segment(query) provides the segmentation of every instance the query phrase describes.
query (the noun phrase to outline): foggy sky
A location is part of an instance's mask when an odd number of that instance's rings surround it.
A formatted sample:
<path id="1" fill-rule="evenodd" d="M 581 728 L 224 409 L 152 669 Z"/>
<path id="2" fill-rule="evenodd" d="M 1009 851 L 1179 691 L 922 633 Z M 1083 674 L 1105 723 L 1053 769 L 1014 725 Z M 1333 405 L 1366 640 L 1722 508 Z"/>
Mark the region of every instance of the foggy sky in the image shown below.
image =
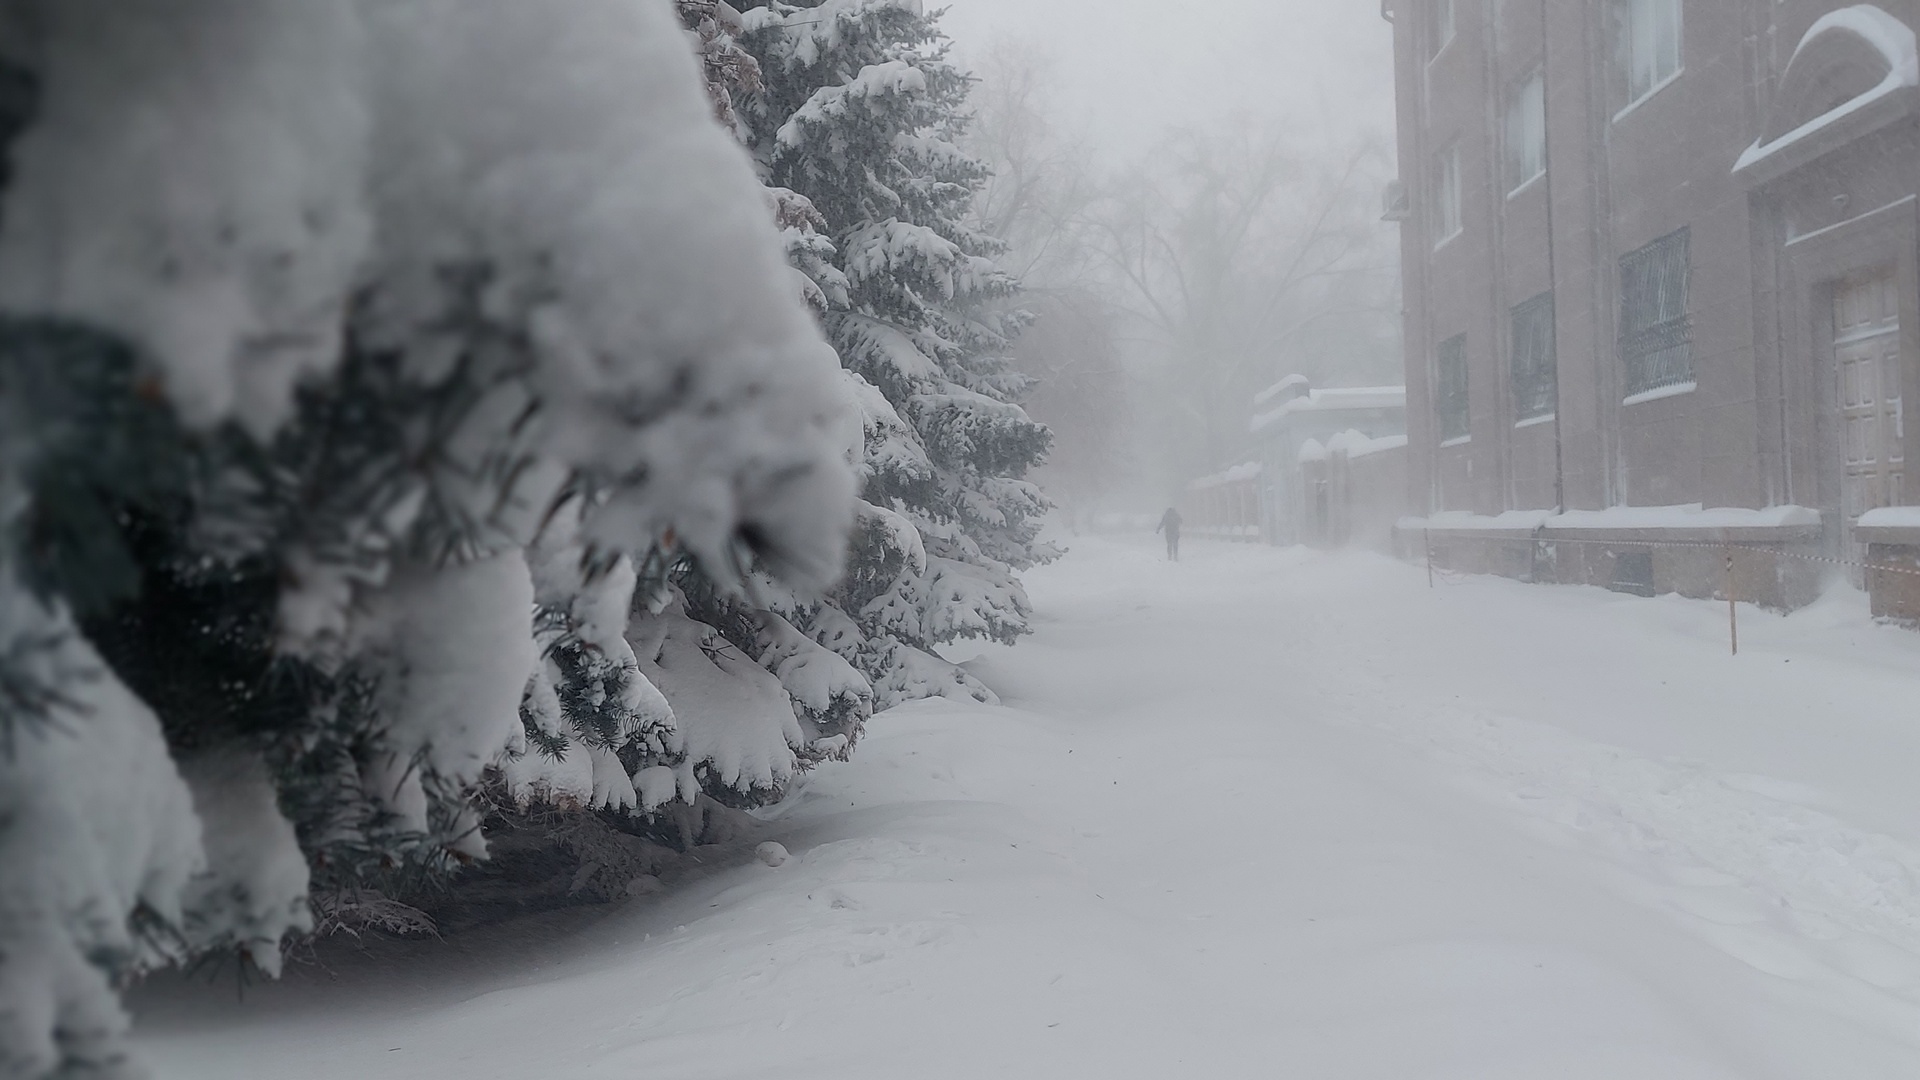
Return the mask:
<path id="1" fill-rule="evenodd" d="M 1285 117 L 1298 126 L 1303 143 L 1348 143 L 1355 132 L 1372 132 L 1390 147 L 1393 124 L 1392 32 L 1373 0 L 1064 0 L 938 0 L 951 8 L 944 22 L 963 60 L 999 36 L 1040 44 L 1056 63 L 1064 99 L 1058 115 L 1069 127 L 1086 132 L 1104 155 L 1124 159 L 1146 151 L 1166 128 L 1239 111 Z"/>

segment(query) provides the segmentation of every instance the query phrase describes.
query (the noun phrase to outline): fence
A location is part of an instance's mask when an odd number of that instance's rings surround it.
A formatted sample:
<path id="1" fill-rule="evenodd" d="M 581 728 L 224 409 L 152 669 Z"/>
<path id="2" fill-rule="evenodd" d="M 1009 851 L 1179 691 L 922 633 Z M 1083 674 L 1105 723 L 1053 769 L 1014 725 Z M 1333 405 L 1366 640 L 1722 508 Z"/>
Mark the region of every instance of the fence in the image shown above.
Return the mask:
<path id="1" fill-rule="evenodd" d="M 1248 464 L 1193 482 L 1183 498 L 1181 507 L 1185 533 L 1190 535 L 1241 542 L 1256 542 L 1261 538 L 1260 517 L 1260 479 L 1263 472 L 1258 464 Z"/>

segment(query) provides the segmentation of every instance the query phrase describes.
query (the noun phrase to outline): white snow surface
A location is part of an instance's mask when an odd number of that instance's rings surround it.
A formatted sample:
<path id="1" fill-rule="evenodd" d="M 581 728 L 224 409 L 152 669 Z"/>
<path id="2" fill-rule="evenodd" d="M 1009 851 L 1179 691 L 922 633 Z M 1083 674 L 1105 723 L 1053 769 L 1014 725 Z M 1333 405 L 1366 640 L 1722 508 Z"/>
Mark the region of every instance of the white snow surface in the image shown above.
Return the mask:
<path id="1" fill-rule="evenodd" d="M 368 6 L 379 105 L 372 193 L 378 216 L 380 328 L 421 365 L 449 355 L 439 330 L 455 299 L 444 286 L 448 267 L 484 264 L 494 271 L 482 299 L 487 317 L 527 330 L 540 364 L 533 380 L 545 405 L 544 450 L 558 461 L 611 476 L 646 476 L 645 482 L 621 486 L 586 526 L 587 538 L 614 549 L 643 549 L 669 529 L 714 572 L 725 573 L 736 526 L 758 525 L 769 565 L 802 583 L 823 584 L 837 573 L 849 522 L 854 480 L 841 459 L 842 395 L 837 360 L 793 287 L 781 240 L 759 213 L 766 197 L 744 150 L 715 123 L 685 36 L 664 1 L 409 0 Z M 552 78 L 503 78 L 505 70 L 549 72 Z"/>
<path id="2" fill-rule="evenodd" d="M 799 767 L 794 753 L 806 745 L 792 699 L 778 677 L 757 665 L 710 626 L 688 617 L 676 608 L 657 615 L 636 614 L 626 632 L 646 679 L 663 693 L 672 707 L 677 726 L 670 747 L 684 752 L 688 768 L 706 766 L 722 784 L 742 792 L 781 787 Z"/>
<path id="3" fill-rule="evenodd" d="M 266 765 L 257 755 L 231 747 L 183 759 L 178 768 L 192 795 L 194 809 L 200 821 L 208 871 L 194 882 L 185 907 L 190 912 L 189 931 L 206 937 L 193 943 L 197 949 L 213 948 L 231 937 L 265 973 L 276 974 L 281 968 L 283 939 L 291 932 L 306 932 L 314 926 L 309 900 L 309 866 L 293 825 L 280 811 L 277 793 Z"/>
<path id="4" fill-rule="evenodd" d="M 1792 617 L 1741 609 L 1742 654 L 1727 656 L 1724 605 L 1474 577 L 1429 589 L 1423 570 L 1370 556 L 1194 542 L 1170 565 L 1147 538 L 1075 541 L 1069 558 L 1030 575 L 1041 619 L 1031 640 L 971 662 L 1006 704 L 927 700 L 876 716 L 856 760 L 814 773 L 728 856 L 662 894 L 306 969 L 245 996 L 172 977 L 134 996 L 140 1046 L 166 1078 L 327 1078 L 466 1080 L 652 1075 L 687 1080 L 1044 1077 L 1294 1076 L 1338 1080 L 1907 1080 L 1920 1072 L 1920 743 L 1910 704 L 1920 692 L 1920 636 L 1871 623 L 1860 595 L 1843 589 Z M 773 840 L 792 854 L 777 870 L 755 860 L 753 845 Z"/>
<path id="5" fill-rule="evenodd" d="M 169 398 L 189 424 L 204 426 L 232 417 L 264 437 L 286 416 L 299 378 L 330 369 L 338 356 L 340 316 L 371 237 L 362 186 L 371 132 L 363 95 L 366 47 L 356 0 L 7 0 L 8 15 L 37 30 L 20 46 L 43 80 L 39 119 L 10 150 L 14 173 L 0 211 L 8 226 L 0 251 L 0 311 L 66 315 L 117 330 L 149 349 Z"/>
<path id="6" fill-rule="evenodd" d="M 1366 457 L 1407 447 L 1408 439 L 1406 435 L 1370 437 L 1356 429 L 1347 429 L 1331 437 L 1325 449 L 1328 454 L 1345 454 L 1349 459 Z"/>
<path id="7" fill-rule="evenodd" d="M 64 613 L 47 611 L 12 584 L 10 568 L 0 561 L 0 628 L 65 634 L 56 647 L 39 651 L 41 676 L 78 671 L 72 703 L 43 718 L 11 715 L 0 757 L 0 927 L 0 1076 L 45 1077 L 65 1060 L 105 1066 L 116 1059 L 126 1021 L 100 960 L 119 970 L 168 958 L 134 936 L 127 915 L 142 905 L 170 925 L 181 925 L 184 902 L 207 861 L 191 792 L 169 759 L 158 719 L 105 666 L 93 650 L 71 634 Z M 9 635 L 3 644 L 17 650 L 26 634 Z M 213 937 L 232 927 L 209 926 Z"/>
<path id="8" fill-rule="evenodd" d="M 363 628 L 364 644 L 387 660 L 380 684 L 383 714 L 394 718 L 383 734 L 385 755 L 368 764 L 364 780 L 369 790 L 408 826 L 422 833 L 429 831 L 422 770 L 457 784 L 472 784 L 510 745 L 525 737 L 518 709 L 538 659 L 530 625 L 535 591 L 525 558 L 518 550 L 439 570 L 403 565 L 387 588 L 371 600 Z M 480 857 L 485 849 L 476 830 L 459 839 L 463 850 Z"/>
<path id="9" fill-rule="evenodd" d="M 1920 507 L 1884 507 L 1871 510 L 1861 515 L 1856 524 L 1861 527 L 1920 528 Z"/>

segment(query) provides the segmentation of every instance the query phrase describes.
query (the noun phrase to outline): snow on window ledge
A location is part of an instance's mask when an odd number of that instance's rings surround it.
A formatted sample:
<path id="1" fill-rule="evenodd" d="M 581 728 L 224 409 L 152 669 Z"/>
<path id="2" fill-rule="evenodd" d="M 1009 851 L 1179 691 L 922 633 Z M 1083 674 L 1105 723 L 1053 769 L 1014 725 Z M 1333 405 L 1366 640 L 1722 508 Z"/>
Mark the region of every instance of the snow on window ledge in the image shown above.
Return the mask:
<path id="1" fill-rule="evenodd" d="M 1619 123 L 1636 111 L 1666 88 L 1680 79 L 1685 73 L 1686 68 L 1682 66 L 1656 83 L 1617 112 L 1612 117 L 1612 123 Z"/>
<path id="2" fill-rule="evenodd" d="M 1629 406 L 1693 392 L 1697 387 L 1697 381 L 1687 381 L 1642 391 L 1625 397 L 1620 404 Z"/>
<path id="3" fill-rule="evenodd" d="M 1513 200 L 1526 193 L 1539 184 L 1545 178 L 1547 171 L 1544 167 L 1531 176 L 1524 180 L 1507 192 L 1505 198 L 1509 201 Z"/>
<path id="4" fill-rule="evenodd" d="M 1515 422 L 1514 429 L 1520 429 L 1556 422 L 1557 418 L 1557 413 L 1548 413 L 1541 415 L 1523 418 Z"/>
<path id="5" fill-rule="evenodd" d="M 1471 435 L 1463 435 L 1443 440 L 1437 445 L 1441 448 L 1448 448 L 1465 445 L 1471 443 Z"/>

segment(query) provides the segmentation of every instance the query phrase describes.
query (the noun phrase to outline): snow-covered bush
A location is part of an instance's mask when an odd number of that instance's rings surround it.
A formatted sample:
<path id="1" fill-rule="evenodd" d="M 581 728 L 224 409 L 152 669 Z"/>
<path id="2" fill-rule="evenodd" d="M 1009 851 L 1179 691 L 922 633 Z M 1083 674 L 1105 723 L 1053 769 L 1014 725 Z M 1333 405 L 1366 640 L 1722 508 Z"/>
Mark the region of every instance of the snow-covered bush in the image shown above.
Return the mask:
<path id="1" fill-rule="evenodd" d="M 837 577 L 852 519 L 843 377 L 795 283 L 749 158 L 721 126 L 672 8 L 654 0 L 0 0 L 0 1076 L 115 1075 L 128 1072 L 112 985 L 144 967 L 230 949 L 273 971 L 284 935 L 312 927 L 311 887 L 329 921 L 370 923 L 367 885 L 442 871 L 486 855 L 475 788 L 489 774 L 534 798 L 638 813 L 709 789 L 751 795 L 852 744 L 872 691 L 761 613 L 749 655 L 688 613 L 669 579 L 694 575 L 731 607 L 741 591 L 826 587 Z M 706 72 L 753 73 L 727 56 L 721 5 L 707 4 Z"/>

